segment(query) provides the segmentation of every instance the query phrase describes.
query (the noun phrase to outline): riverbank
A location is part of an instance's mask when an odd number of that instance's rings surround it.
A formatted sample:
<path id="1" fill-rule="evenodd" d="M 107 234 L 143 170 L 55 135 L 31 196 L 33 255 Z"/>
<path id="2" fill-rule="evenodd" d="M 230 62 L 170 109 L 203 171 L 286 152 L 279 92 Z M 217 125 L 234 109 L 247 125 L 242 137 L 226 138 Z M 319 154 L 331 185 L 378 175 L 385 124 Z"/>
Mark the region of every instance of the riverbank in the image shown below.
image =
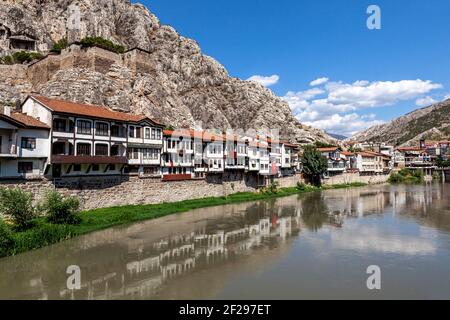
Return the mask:
<path id="1" fill-rule="evenodd" d="M 45 217 L 38 218 L 35 225 L 32 229 L 22 232 L 13 232 L 11 241 L 4 241 L 0 238 L 0 257 L 16 255 L 28 251 L 37 249 L 83 235 L 117 226 L 125 225 L 143 221 L 155 219 L 174 214 L 184 213 L 194 209 L 211 207 L 236 203 L 254 201 L 267 200 L 305 193 L 318 192 L 326 190 L 360 187 L 368 185 L 363 183 L 350 183 L 325 186 L 319 188 L 305 185 L 300 185 L 296 187 L 278 189 L 255 193 L 238 193 L 223 197 L 215 197 L 183 201 L 179 202 L 147 205 L 134 205 L 99 209 L 82 212 L 81 217 L 82 219 L 80 225 L 56 225 L 47 223 Z"/>

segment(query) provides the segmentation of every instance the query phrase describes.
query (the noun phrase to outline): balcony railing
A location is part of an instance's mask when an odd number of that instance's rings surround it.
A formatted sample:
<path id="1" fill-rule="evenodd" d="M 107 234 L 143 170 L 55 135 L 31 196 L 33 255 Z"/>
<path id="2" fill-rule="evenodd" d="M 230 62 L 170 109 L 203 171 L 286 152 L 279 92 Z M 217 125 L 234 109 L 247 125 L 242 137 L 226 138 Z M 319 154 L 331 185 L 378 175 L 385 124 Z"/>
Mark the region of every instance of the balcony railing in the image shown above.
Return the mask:
<path id="1" fill-rule="evenodd" d="M 168 175 L 163 175 L 162 181 L 177 181 L 192 180 L 192 175 L 190 174 L 170 174 Z"/>
<path id="2" fill-rule="evenodd" d="M 53 155 L 51 159 L 53 164 L 128 164 L 128 161 L 127 157 L 115 156 L 84 156 L 62 155 Z"/>

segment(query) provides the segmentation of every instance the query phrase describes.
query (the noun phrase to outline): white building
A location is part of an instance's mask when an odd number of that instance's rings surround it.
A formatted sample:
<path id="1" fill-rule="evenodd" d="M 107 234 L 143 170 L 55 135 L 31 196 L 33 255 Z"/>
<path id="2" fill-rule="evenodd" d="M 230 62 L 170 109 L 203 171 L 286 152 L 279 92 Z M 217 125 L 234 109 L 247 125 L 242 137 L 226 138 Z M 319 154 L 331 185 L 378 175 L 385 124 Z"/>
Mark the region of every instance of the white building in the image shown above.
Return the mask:
<path id="1" fill-rule="evenodd" d="M 49 166 L 46 170 L 46 174 L 56 178 L 72 176 L 97 175 L 110 175 L 127 173 L 154 176 L 160 175 L 160 164 L 161 150 L 163 145 L 162 134 L 163 125 L 144 116 L 112 111 L 100 106 L 81 104 L 38 96 L 29 96 L 22 106 L 22 112 L 27 115 L 44 123 L 50 128 L 50 147 L 46 154 Z"/>
<path id="2" fill-rule="evenodd" d="M 50 127 L 40 121 L 26 115 L 12 111 L 8 106 L 1 109 L 0 120 L 0 178 L 24 178 L 29 179 L 38 178 L 44 174 L 48 161 L 48 157 L 50 150 Z"/>

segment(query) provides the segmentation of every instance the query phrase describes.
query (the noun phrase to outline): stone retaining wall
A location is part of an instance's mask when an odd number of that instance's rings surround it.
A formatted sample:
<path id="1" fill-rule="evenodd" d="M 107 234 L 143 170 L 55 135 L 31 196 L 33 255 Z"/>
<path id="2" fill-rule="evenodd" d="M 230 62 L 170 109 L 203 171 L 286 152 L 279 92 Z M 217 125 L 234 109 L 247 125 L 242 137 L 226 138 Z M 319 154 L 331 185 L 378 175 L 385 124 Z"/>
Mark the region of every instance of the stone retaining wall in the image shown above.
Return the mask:
<path id="1" fill-rule="evenodd" d="M 389 179 L 389 175 L 381 175 L 365 176 L 358 173 L 345 173 L 340 175 L 334 176 L 323 180 L 323 184 L 327 185 L 346 184 L 355 183 L 378 184 L 386 183 Z"/>
<path id="2" fill-rule="evenodd" d="M 227 173 L 223 176 L 210 176 L 205 180 L 199 180 L 168 182 L 163 182 L 158 178 L 142 178 L 135 176 L 109 176 L 65 178 L 59 181 L 41 180 L 26 181 L 22 180 L 12 180 L 0 181 L 0 187 L 19 187 L 33 194 L 36 203 L 40 202 L 48 191 L 55 189 L 65 195 L 78 196 L 81 201 L 84 210 L 116 206 L 172 202 L 209 197 L 218 197 L 240 192 L 255 192 L 258 188 L 258 180 L 256 175 L 236 174 Z M 388 176 L 359 176 L 359 174 L 346 174 L 325 180 L 323 184 L 335 184 L 361 182 L 372 184 L 383 183 L 387 181 Z M 304 181 L 300 175 L 275 179 L 279 184 L 283 188 L 296 186 L 299 181 Z"/>

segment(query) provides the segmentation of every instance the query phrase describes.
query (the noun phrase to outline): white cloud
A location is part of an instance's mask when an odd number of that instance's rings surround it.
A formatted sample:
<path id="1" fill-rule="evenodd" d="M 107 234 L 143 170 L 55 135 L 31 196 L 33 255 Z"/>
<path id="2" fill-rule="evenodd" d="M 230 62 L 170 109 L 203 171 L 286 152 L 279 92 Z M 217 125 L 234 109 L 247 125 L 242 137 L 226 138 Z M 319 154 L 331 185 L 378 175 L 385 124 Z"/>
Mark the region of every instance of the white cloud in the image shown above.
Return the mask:
<path id="1" fill-rule="evenodd" d="M 372 108 L 390 106 L 402 101 L 406 101 L 415 99 L 419 100 L 434 90 L 442 88 L 442 85 L 428 81 L 421 80 L 381 81 L 371 82 L 364 80 L 359 80 L 352 83 L 334 82 L 325 77 L 311 82 L 311 85 L 316 84 L 314 88 L 297 92 L 289 92 L 282 98 L 288 102 L 295 116 L 304 123 L 331 132 L 350 136 L 357 132 L 384 122 L 376 119 L 373 114 L 360 114 L 361 110 Z"/>
<path id="2" fill-rule="evenodd" d="M 342 134 L 348 137 L 350 137 L 361 131 L 365 130 L 372 126 L 379 125 L 384 123 L 385 121 L 377 120 L 371 115 L 358 115 L 357 113 L 353 113 L 342 115 L 337 113 L 323 117 L 315 117 L 319 119 L 312 121 L 304 121 L 305 124 L 313 127 L 320 128 L 328 132 Z"/>
<path id="3" fill-rule="evenodd" d="M 420 107 L 427 107 L 433 104 L 437 103 L 438 102 L 431 97 L 429 96 L 425 96 L 427 97 L 423 97 L 416 100 L 416 105 Z"/>
<path id="4" fill-rule="evenodd" d="M 254 81 L 259 83 L 266 87 L 269 87 L 274 85 L 278 83 L 280 79 L 280 78 L 278 75 L 266 76 L 255 75 L 246 80 L 249 81 Z"/>
<path id="5" fill-rule="evenodd" d="M 310 83 L 310 86 L 317 86 L 327 83 L 329 80 L 329 78 L 323 77 L 321 78 L 319 78 L 315 80 Z"/>

